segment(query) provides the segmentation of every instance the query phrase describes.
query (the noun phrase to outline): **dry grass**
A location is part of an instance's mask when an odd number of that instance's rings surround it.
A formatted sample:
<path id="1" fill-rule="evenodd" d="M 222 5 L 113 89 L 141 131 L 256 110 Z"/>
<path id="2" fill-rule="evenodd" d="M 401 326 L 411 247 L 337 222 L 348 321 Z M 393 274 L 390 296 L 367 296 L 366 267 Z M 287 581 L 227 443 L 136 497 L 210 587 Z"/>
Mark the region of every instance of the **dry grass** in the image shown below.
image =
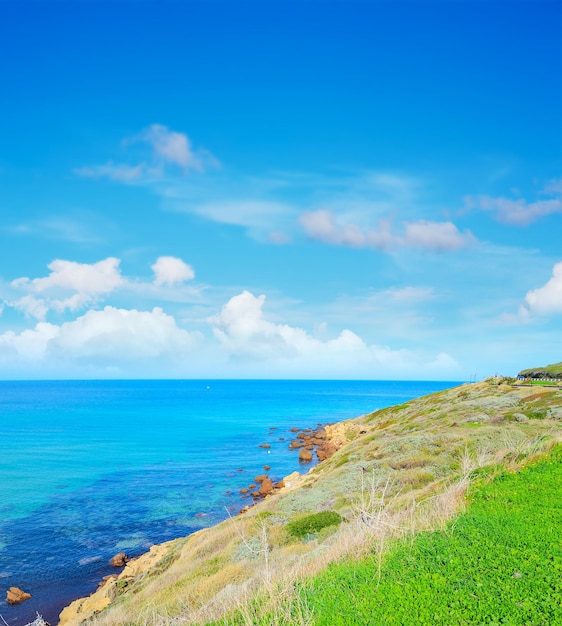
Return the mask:
<path id="1" fill-rule="evenodd" d="M 483 383 L 450 390 L 356 419 L 366 433 L 355 437 L 345 448 L 313 470 L 300 489 L 270 497 L 245 514 L 194 535 L 178 544 L 166 570 L 156 575 L 147 574 L 131 582 L 129 591 L 91 622 L 99 626 L 151 626 L 201 624 L 219 620 L 225 626 L 232 624 L 312 625 L 314 616 L 298 597 L 299 584 L 331 563 L 372 553 L 381 561 L 394 540 L 420 531 L 442 527 L 463 509 L 465 494 L 473 478 L 500 465 L 517 469 L 525 460 L 545 450 L 562 437 L 560 422 L 548 418 L 521 423 L 509 420 L 509 414 L 523 406 L 530 393 L 505 386 Z M 317 538 L 304 542 L 289 538 L 284 525 L 298 514 L 333 508 L 347 520 L 338 527 L 321 531 Z M 541 394 L 533 388 L 533 400 L 550 407 L 562 404 L 562 392 Z M 484 423 L 473 418 L 484 413 L 490 417 Z"/>

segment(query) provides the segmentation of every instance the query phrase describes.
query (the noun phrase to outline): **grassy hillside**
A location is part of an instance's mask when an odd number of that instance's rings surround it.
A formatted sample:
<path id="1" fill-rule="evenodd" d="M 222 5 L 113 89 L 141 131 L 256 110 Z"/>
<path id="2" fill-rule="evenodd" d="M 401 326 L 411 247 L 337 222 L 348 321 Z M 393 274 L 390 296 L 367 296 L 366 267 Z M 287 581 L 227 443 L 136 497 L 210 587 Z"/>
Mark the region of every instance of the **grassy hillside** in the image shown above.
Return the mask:
<path id="1" fill-rule="evenodd" d="M 559 363 L 553 364 L 547 366 L 534 368 L 530 368 L 523 370 L 519 373 L 519 376 L 541 379 L 539 378 L 551 378 L 558 379 L 562 380 L 562 362 Z"/>
<path id="2" fill-rule="evenodd" d="M 481 383 L 453 388 L 345 422 L 340 426 L 350 443 L 284 490 L 231 520 L 153 550 L 150 554 L 127 566 L 117 581 L 111 581 L 84 603 L 75 603 L 61 624 L 70 626 L 110 604 L 90 620 L 99 625 L 205 624 L 239 612 L 235 623 L 313 624 L 322 611 L 314 607 L 311 596 L 302 593 L 302 582 L 323 572 L 330 563 L 363 562 L 369 554 L 377 572 L 393 542 L 444 527 L 464 507 L 464 494 L 473 480 L 485 472 L 517 468 L 528 458 L 562 440 L 562 390 L 556 388 L 514 387 L 501 380 L 492 379 Z"/>
<path id="3" fill-rule="evenodd" d="M 502 472 L 492 482 L 472 491 L 470 509 L 441 530 L 417 535 L 413 541 L 402 541 L 392 549 L 379 568 L 378 560 L 372 556 L 359 561 L 350 561 L 330 567 L 303 587 L 298 600 L 307 607 L 314 626 L 427 625 L 474 624 L 547 625 L 562 624 L 562 546 L 559 533 L 562 526 L 562 447 L 558 446 L 551 455 L 515 474 Z"/>

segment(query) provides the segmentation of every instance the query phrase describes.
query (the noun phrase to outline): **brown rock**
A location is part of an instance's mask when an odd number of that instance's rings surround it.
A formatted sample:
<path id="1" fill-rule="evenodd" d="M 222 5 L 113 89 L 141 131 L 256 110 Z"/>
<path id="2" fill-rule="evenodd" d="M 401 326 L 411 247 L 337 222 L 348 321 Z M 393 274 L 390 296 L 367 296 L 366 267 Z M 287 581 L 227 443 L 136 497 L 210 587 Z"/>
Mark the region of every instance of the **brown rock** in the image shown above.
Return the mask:
<path id="1" fill-rule="evenodd" d="M 270 444 L 266 443 L 264 444 L 260 444 L 259 446 L 260 448 L 269 449 L 271 447 Z"/>
<path id="2" fill-rule="evenodd" d="M 312 453 L 304 448 L 300 450 L 299 455 L 299 461 L 302 462 L 311 462 L 312 460 Z"/>
<path id="3" fill-rule="evenodd" d="M 272 481 L 268 478 L 267 477 L 262 481 L 261 486 L 259 492 L 260 495 L 263 496 L 267 495 L 273 491 L 273 485 Z"/>
<path id="4" fill-rule="evenodd" d="M 251 496 L 254 498 L 259 498 L 260 496 L 260 492 L 258 491 L 253 491 L 255 492 L 251 492 Z"/>
<path id="5" fill-rule="evenodd" d="M 119 552 L 119 553 L 113 556 L 110 561 L 110 565 L 114 567 L 122 567 L 126 564 L 129 559 L 125 553 L 123 552 Z"/>
<path id="6" fill-rule="evenodd" d="M 268 471 L 272 468 L 268 465 L 264 465 L 263 468 L 266 471 Z"/>
<path id="7" fill-rule="evenodd" d="M 98 588 L 99 588 L 103 587 L 106 583 L 110 581 L 118 578 L 118 574 L 111 574 L 113 575 L 108 575 L 103 577 L 101 581 L 98 584 Z"/>
<path id="8" fill-rule="evenodd" d="M 311 444 L 307 444 L 304 446 L 306 450 L 312 451 L 314 448 L 314 444 L 310 443 Z"/>
<path id="9" fill-rule="evenodd" d="M 291 428 L 289 432 L 293 432 L 295 433 L 300 431 L 302 429 L 296 428 L 298 427 L 294 427 L 292 428 Z"/>
<path id="10" fill-rule="evenodd" d="M 337 450 L 334 444 L 330 442 L 326 442 L 324 445 L 317 448 L 316 453 L 319 461 L 323 461 L 331 457 Z"/>
<path id="11" fill-rule="evenodd" d="M 248 488 L 249 490 L 256 489 L 257 485 L 256 484 L 252 484 L 248 486 Z"/>
<path id="12" fill-rule="evenodd" d="M 285 485 L 284 480 L 282 480 L 275 483 L 275 489 L 281 489 L 285 487 Z"/>
<path id="13" fill-rule="evenodd" d="M 254 478 L 254 482 L 259 483 L 260 483 L 267 478 L 267 475 L 259 475 Z"/>
<path id="14" fill-rule="evenodd" d="M 6 599 L 9 604 L 18 604 L 32 597 L 30 594 L 16 587 L 10 587 L 6 595 Z"/>
<path id="15" fill-rule="evenodd" d="M 242 488 L 244 489 L 240 489 L 239 493 L 243 494 L 247 494 L 249 490 L 248 488 Z"/>
<path id="16" fill-rule="evenodd" d="M 297 449 L 301 447 L 302 445 L 299 441 L 295 440 L 292 440 L 289 445 L 289 449 Z"/>

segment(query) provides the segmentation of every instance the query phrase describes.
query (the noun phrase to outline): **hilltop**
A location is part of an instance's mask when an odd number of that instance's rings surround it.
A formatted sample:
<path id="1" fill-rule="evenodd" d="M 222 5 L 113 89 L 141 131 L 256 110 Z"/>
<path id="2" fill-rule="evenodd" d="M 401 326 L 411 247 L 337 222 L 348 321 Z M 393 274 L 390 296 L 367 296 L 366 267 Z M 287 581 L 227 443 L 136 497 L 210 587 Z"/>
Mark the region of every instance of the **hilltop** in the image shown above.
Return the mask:
<path id="1" fill-rule="evenodd" d="M 236 517 L 182 539 L 153 547 L 147 554 L 129 563 L 117 578 L 108 580 L 94 595 L 74 603 L 61 614 L 61 626 L 73 626 L 85 619 L 98 626 L 123 625 L 205 624 L 238 610 L 236 623 L 311 624 L 306 608 L 298 600 L 298 582 L 320 574 L 328 564 L 375 554 L 381 560 L 395 538 L 442 527 L 463 509 L 465 492 L 475 477 L 521 467 L 528 459 L 562 440 L 562 389 L 550 387 L 518 387 L 496 378 L 443 391 L 337 424 L 333 431 L 345 445 L 337 452 L 305 474 L 291 477 L 281 491 Z"/>
<path id="2" fill-rule="evenodd" d="M 517 376 L 534 379 L 555 379 L 562 380 L 562 362 L 558 363 L 536 368 L 531 368 L 523 370 Z"/>

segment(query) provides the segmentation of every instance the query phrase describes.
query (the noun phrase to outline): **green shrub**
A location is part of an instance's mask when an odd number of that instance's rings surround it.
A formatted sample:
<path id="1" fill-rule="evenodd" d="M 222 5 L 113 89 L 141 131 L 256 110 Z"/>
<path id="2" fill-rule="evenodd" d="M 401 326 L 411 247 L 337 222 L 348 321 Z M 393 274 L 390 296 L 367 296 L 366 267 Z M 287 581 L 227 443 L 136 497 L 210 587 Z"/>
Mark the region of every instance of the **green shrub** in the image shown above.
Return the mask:
<path id="1" fill-rule="evenodd" d="M 288 534 L 299 539 L 303 539 L 309 535 L 317 533 L 325 527 L 341 524 L 342 518 L 336 511 L 322 511 L 293 521 L 288 523 L 286 527 Z"/>

